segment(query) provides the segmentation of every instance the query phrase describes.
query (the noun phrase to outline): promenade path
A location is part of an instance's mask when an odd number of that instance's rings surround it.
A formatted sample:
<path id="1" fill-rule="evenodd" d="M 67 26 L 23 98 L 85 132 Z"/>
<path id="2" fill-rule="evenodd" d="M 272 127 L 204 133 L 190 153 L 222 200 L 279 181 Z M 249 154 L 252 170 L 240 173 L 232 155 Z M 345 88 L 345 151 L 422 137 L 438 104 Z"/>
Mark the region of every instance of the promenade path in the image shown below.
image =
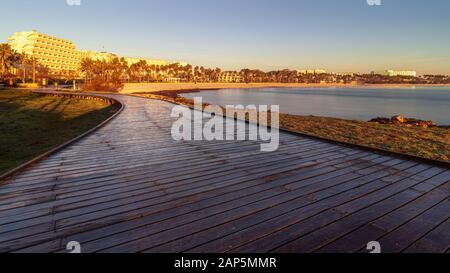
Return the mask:
<path id="1" fill-rule="evenodd" d="M 366 247 L 369 241 L 379 241 L 383 252 L 449 252 L 450 234 L 449 206 L 450 170 L 442 166 L 435 166 L 281 132 L 279 150 L 271 153 L 261 153 L 259 141 L 193 142 L 179 142 L 172 140 L 170 130 L 174 119 L 170 118 L 172 103 L 128 96 L 112 95 L 126 106 L 123 112 L 101 129 L 0 183 L 0 252 L 69 252 L 66 248 L 67 242 L 76 241 L 80 243 L 82 252 L 293 252 L 367 252 Z"/>

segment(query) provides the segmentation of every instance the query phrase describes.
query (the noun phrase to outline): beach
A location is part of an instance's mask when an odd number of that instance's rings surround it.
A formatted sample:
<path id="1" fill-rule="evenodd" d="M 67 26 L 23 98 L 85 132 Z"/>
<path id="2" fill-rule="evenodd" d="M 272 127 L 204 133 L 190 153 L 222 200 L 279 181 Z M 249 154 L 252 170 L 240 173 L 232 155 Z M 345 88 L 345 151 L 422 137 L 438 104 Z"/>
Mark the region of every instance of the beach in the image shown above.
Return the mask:
<path id="1" fill-rule="evenodd" d="M 143 93 L 147 93 L 163 91 L 192 91 L 207 90 L 230 89 L 244 89 L 267 88 L 322 88 L 331 87 L 354 88 L 412 88 L 416 86 L 438 87 L 443 86 L 450 86 L 450 85 L 437 85 L 427 84 L 423 85 L 399 84 L 349 84 L 327 83 L 318 84 L 296 83 L 221 83 L 126 83 L 124 87 L 120 92 L 122 94 Z"/>
<path id="2" fill-rule="evenodd" d="M 316 87 L 349 86 L 353 86 L 355 85 L 337 84 L 308 84 L 286 83 L 216 83 L 126 83 L 124 88 L 119 93 L 126 94 L 149 92 L 169 91 L 202 90 L 232 89 L 259 88 L 295 88 Z"/>

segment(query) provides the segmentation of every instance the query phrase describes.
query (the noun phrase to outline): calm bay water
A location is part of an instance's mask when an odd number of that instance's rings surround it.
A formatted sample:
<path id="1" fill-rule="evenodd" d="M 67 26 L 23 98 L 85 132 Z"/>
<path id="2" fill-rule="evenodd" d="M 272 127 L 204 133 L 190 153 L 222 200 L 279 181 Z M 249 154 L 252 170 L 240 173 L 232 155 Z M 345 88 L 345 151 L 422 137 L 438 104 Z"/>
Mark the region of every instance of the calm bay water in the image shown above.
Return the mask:
<path id="1" fill-rule="evenodd" d="M 183 94 L 186 98 L 202 97 L 204 102 L 221 105 L 235 105 L 239 104 L 248 105 L 272 104 L 280 105 L 280 112 L 298 115 L 309 115 L 342 118 L 366 121 L 376 117 L 389 117 L 400 114 L 407 117 L 433 121 L 441 125 L 450 125 L 450 87 L 417 87 L 415 88 L 387 89 L 351 88 L 322 88 L 300 89 L 229 89 Z"/>

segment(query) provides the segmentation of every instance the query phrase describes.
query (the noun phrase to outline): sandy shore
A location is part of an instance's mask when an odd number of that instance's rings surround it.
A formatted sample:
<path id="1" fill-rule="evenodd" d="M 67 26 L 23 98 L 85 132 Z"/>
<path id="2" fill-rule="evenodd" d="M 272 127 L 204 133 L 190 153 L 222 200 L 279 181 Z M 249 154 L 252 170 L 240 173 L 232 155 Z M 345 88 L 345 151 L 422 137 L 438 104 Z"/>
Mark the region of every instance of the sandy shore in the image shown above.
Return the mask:
<path id="1" fill-rule="evenodd" d="M 313 84 L 298 84 L 276 83 L 251 83 L 247 84 L 243 83 L 178 83 L 127 83 L 121 92 L 121 93 L 126 94 L 145 92 L 172 91 L 195 90 L 204 90 L 231 89 L 254 88 L 289 88 L 322 87 L 340 86 L 344 87 L 349 85 Z"/>
<path id="2" fill-rule="evenodd" d="M 292 83 L 250 83 L 248 84 L 242 83 L 169 83 L 126 83 L 124 89 L 119 93 L 126 94 L 149 92 L 168 91 L 202 90 L 232 89 L 241 89 L 245 88 L 249 89 L 256 88 L 312 88 L 335 87 L 358 88 L 411 88 L 415 86 L 425 86 L 429 87 L 444 86 L 450 87 L 450 85 L 412 85 L 406 84 L 402 85 L 396 84 L 389 85 L 385 84 L 360 85 L 352 84 L 314 84 Z"/>

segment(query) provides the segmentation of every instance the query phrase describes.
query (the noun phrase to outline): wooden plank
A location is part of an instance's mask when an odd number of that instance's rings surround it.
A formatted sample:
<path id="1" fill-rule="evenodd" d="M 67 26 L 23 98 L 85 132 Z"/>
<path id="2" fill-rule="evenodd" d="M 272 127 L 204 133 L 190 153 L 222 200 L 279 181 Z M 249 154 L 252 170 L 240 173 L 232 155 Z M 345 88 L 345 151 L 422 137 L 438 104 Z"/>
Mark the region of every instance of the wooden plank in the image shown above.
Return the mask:
<path id="1" fill-rule="evenodd" d="M 425 180 L 442 172 L 442 170 L 438 168 L 432 168 L 423 172 L 401 180 L 394 183 L 393 185 L 384 187 L 371 193 L 340 206 L 338 209 L 334 208 L 335 211 L 341 214 L 345 215 L 360 208 L 379 201 L 408 189 L 410 187 L 421 182 L 419 179 Z M 323 240 L 319 240 L 320 236 L 314 236 L 314 233 L 311 233 L 296 239 L 277 248 L 275 252 L 309 252 L 314 250 L 318 247 L 322 246 L 321 243 L 325 242 L 326 244 L 328 238 L 324 237 Z M 389 180 L 392 184 L 392 176 L 390 176 Z M 323 226 L 316 226 L 316 228 L 320 228 Z M 386 179 L 380 179 L 383 181 Z"/>
<path id="2" fill-rule="evenodd" d="M 184 211 L 182 211 L 180 215 L 184 216 L 189 222 L 189 218 L 186 218 L 186 216 L 184 213 Z M 268 193 L 272 195 L 274 194 L 273 190 L 269 191 L 266 191 L 266 193 Z M 154 221 L 156 217 L 155 218 L 154 214 L 152 218 L 149 218 L 150 221 Z M 128 228 L 128 229 L 130 228 L 129 226 L 127 227 L 127 224 L 129 223 L 124 223 L 123 226 Z M 77 236 L 72 237 L 75 238 L 78 240 L 80 240 L 80 238 L 81 237 Z M 108 240 L 113 243 L 115 239 L 116 240 L 118 240 L 118 238 L 114 238 L 114 240 Z M 87 249 L 93 250 L 89 247 L 89 244 L 88 244 L 84 246 L 89 248 Z M 133 230 L 129 231 L 131 232 L 135 232 L 137 230 L 135 229 Z M 102 242 L 103 243 L 99 243 L 99 244 L 104 246 L 106 245 Z M 254 198 L 259 196 L 256 196 L 252 199 L 258 200 L 258 198 Z M 92 234 L 86 237 L 92 238 Z M 115 230 L 115 232 L 118 232 L 120 230 Z M 221 199 L 222 198 L 218 198 L 219 202 Z M 127 236 L 124 236 L 125 239 L 127 239 Z M 200 211 L 200 213 L 205 213 L 201 211 Z M 135 227 L 136 227 L 136 225 L 132 225 Z M 173 224 L 173 221 L 172 222 Z"/>
<path id="3" fill-rule="evenodd" d="M 395 253 L 404 251 L 411 245 L 448 219 L 448 215 L 450 207 L 450 203 L 448 199 L 446 199 L 439 204 L 415 218 L 406 224 L 388 234 L 380 239 L 378 240 L 382 246 L 385 253 Z"/>
<path id="4" fill-rule="evenodd" d="M 333 242 L 318 251 L 323 252 L 356 252 L 360 250 L 364 251 L 368 241 L 376 241 L 384 235 L 413 219 L 425 211 L 441 202 L 448 197 L 448 189 L 449 185 L 447 184 L 433 190 L 427 193 L 423 193 L 416 191 L 411 191 L 421 195 L 420 197 L 405 205 L 392 211 L 373 221 L 367 221 L 367 223 L 354 230 L 349 228 L 345 231 L 346 235 Z M 389 223 L 389 227 L 382 225 L 387 222 Z M 357 214 L 352 217 L 359 217 Z M 356 228 L 357 224 L 352 227 Z"/>
<path id="5" fill-rule="evenodd" d="M 257 218 L 256 214 L 223 224 L 203 231 L 159 247 L 151 249 L 152 252 L 166 252 L 173 251 L 177 252 L 189 250 L 193 252 L 211 250 L 215 252 L 224 252 L 226 247 L 231 247 L 231 245 L 242 243 L 242 240 L 246 240 L 257 234 L 253 228 L 250 236 L 235 234 L 258 223 L 250 219 Z M 307 195 L 319 189 L 318 185 L 323 189 L 350 181 L 362 176 L 354 174 L 353 176 L 339 170 L 319 176 L 308 179 L 296 184 L 301 185 L 295 187 L 283 186 L 290 189 L 295 188 L 298 195 L 306 195 L 305 199 L 309 201 L 308 206 L 315 201 L 308 200 Z M 270 209 L 260 213 L 265 217 L 262 221 L 266 223 L 270 217 Z M 290 211 L 285 211 L 282 213 L 277 213 L 273 216 L 280 217 Z M 279 222 L 271 224 L 271 229 L 275 229 Z M 203 243 L 206 244 L 196 248 L 196 247 Z M 307 189 L 314 189 L 312 192 Z M 244 233 L 247 233 L 247 229 Z"/>
<path id="6" fill-rule="evenodd" d="M 403 252 L 410 253 L 444 253 L 449 249 L 450 245 L 450 219 L 448 219 L 427 234 L 415 242 Z"/>
<path id="7" fill-rule="evenodd" d="M 107 251 L 116 251 L 119 249 L 130 249 L 133 251 L 140 251 L 140 248 L 146 245 L 154 245 L 161 244 L 166 240 L 172 241 L 183 233 L 188 232 L 192 233 L 195 231 L 208 229 L 213 226 L 232 221 L 234 219 L 238 219 L 246 215 L 251 218 L 256 218 L 260 222 L 264 222 L 273 217 L 293 211 L 298 207 L 308 206 L 312 201 L 308 195 L 310 192 L 298 189 L 298 191 L 292 191 L 282 195 L 278 195 L 270 199 L 263 200 L 240 208 L 197 221 L 193 222 L 189 225 L 181 225 L 176 228 L 172 228 L 163 234 L 159 233 L 111 249 Z M 315 190 L 321 190 L 320 185 L 319 188 L 315 188 Z M 189 235 L 188 233 L 183 236 Z"/>
<path id="8" fill-rule="evenodd" d="M 247 239 L 240 245 L 238 244 L 229 249 L 235 252 L 267 252 L 292 240 L 315 230 L 320 227 L 343 217 L 343 215 L 332 209 L 335 207 L 375 191 L 387 185 L 379 180 L 389 175 L 396 176 L 398 180 L 404 179 L 402 173 L 415 168 L 418 172 L 426 170 L 428 167 L 417 165 L 404 164 L 405 166 L 403 171 L 397 171 L 397 173 L 378 171 L 370 175 L 363 176 L 355 180 L 329 188 L 324 191 L 315 193 L 317 197 L 312 200 L 318 201 L 296 211 L 294 211 L 285 217 L 279 217 L 255 227 L 240 236 Z M 273 224 L 277 224 L 277 229 L 273 228 Z"/>
<path id="9" fill-rule="evenodd" d="M 34 230 L 33 225 L 39 224 L 39 219 L 31 219 L 28 221 L 23 221 L 14 223 L 9 225 L 5 225 L 6 227 L 13 228 L 25 228 L 23 236 L 28 235 L 27 231 L 33 232 Z M 131 210 L 127 206 L 124 211 L 129 210 L 133 213 L 138 216 L 143 216 L 141 215 L 150 209 L 148 207 L 152 204 L 147 201 L 144 206 L 146 206 L 140 210 Z M 248 176 L 242 177 L 243 181 L 253 179 L 256 177 L 259 177 L 265 175 L 260 172 L 254 177 Z M 184 192 L 180 192 L 180 196 L 186 196 L 192 194 L 189 190 Z M 208 191 L 208 187 L 200 187 L 199 190 L 202 191 Z M 158 203 L 162 202 L 161 198 L 154 200 L 154 204 L 158 204 Z M 81 217 L 73 217 L 73 221 L 80 221 Z M 129 214 L 120 217 L 123 217 L 127 219 L 131 219 Z M 98 215 L 93 213 L 92 216 L 97 219 Z M 236 183 L 240 181 L 231 181 L 229 182 Z M 142 206 L 141 204 L 137 203 L 136 206 Z M 151 213 L 154 213 L 154 210 L 150 210 Z M 113 211 L 117 210 L 117 209 L 113 209 Z M 123 209 L 119 207 L 119 209 Z M 42 218 L 45 220 L 46 218 Z M 89 216 L 91 215 L 86 215 Z"/>

